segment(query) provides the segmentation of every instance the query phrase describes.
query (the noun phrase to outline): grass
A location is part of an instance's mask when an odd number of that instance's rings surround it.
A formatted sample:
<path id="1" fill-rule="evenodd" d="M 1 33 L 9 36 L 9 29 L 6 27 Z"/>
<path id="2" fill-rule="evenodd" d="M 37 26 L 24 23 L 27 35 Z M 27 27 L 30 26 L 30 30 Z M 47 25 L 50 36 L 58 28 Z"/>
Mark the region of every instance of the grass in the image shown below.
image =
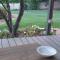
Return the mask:
<path id="1" fill-rule="evenodd" d="M 32 25 L 37 25 L 41 27 L 46 27 L 47 21 L 48 11 L 46 10 L 28 10 L 30 11 L 25 11 L 22 19 L 20 23 L 22 23 L 18 26 L 22 28 L 23 27 L 29 26 Z M 55 10 L 54 13 L 52 26 L 56 28 L 60 28 L 60 11 L 59 10 Z M 2 24 L 1 26 L 0 24 L 0 29 L 2 30 L 7 28 L 6 24 Z M 11 12 L 17 14 L 19 12 L 16 11 Z M 13 24 L 15 21 L 16 20 L 13 20 Z"/>

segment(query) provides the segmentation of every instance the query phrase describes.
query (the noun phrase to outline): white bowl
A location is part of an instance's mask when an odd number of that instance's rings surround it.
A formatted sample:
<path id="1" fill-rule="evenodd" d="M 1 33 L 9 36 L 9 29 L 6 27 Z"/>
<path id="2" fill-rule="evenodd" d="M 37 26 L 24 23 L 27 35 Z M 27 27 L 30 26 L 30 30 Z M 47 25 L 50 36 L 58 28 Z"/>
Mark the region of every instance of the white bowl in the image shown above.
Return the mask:
<path id="1" fill-rule="evenodd" d="M 41 55 L 45 57 L 49 57 L 54 56 L 57 52 L 58 51 L 54 48 L 49 46 L 41 46 L 37 48 L 37 52 Z"/>

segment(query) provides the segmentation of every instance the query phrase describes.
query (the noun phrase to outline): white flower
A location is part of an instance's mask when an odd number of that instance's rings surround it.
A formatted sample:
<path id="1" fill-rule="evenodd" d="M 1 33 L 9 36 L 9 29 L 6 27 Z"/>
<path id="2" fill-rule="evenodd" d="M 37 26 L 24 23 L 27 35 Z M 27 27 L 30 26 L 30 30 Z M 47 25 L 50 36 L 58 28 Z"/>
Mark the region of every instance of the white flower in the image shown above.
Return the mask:
<path id="1" fill-rule="evenodd" d="M 26 33 L 25 31 L 24 34 Z"/>

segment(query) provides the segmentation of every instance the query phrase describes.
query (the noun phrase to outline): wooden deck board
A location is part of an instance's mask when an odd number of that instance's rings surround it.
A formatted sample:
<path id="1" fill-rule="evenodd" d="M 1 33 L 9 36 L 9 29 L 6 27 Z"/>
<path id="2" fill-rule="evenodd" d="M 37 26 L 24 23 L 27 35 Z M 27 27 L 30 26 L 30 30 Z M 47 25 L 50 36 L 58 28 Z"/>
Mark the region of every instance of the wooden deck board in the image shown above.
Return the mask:
<path id="1" fill-rule="evenodd" d="M 4 48 L 9 47 L 8 40 L 6 39 L 2 39 L 2 48 Z"/>
<path id="2" fill-rule="evenodd" d="M 17 47 L 19 45 L 23 45 L 23 44 L 20 38 L 14 38 L 15 42 L 16 40 Z"/>
<path id="3" fill-rule="evenodd" d="M 10 47 L 15 46 L 16 46 L 16 42 L 15 42 L 14 38 L 9 38 L 11 39 L 8 39 L 10 46 Z"/>
<path id="4" fill-rule="evenodd" d="M 26 41 L 27 40 L 29 44 L 34 43 L 35 43 L 32 39 L 31 37 L 26 37 Z"/>
<path id="5" fill-rule="evenodd" d="M 52 35 L 54 36 L 40 36 L 28 37 L 15 38 L 6 39 L 2 39 L 2 41 L 0 38 L 0 48 L 4 48 L 9 47 L 22 45 L 26 44 L 30 44 L 37 43 L 41 45 L 49 45 L 54 47 L 57 46 L 60 47 L 60 36 L 56 36 Z M 59 48 L 58 50 L 60 50 Z M 55 45 L 54 46 L 54 44 L 55 44 Z M 56 47 L 56 48 L 57 48 L 58 47 Z"/>
<path id="6" fill-rule="evenodd" d="M 49 45 L 45 40 L 44 41 L 42 35 L 41 37 L 39 36 L 35 37 L 40 41 L 41 45 Z"/>
<path id="7" fill-rule="evenodd" d="M 57 39 L 59 43 L 60 41 L 60 36 L 50 36 L 53 37 L 57 42 Z"/>
<path id="8" fill-rule="evenodd" d="M 32 37 L 33 40 L 39 44 L 41 44 L 41 43 L 36 37 Z"/>
<path id="9" fill-rule="evenodd" d="M 23 44 L 28 44 L 28 42 L 24 36 L 23 38 L 21 38 Z"/>
<path id="10" fill-rule="evenodd" d="M 0 38 L 0 48 L 2 48 L 1 40 L 2 41 Z"/>
<path id="11" fill-rule="evenodd" d="M 57 49 L 59 50 L 57 51 L 60 51 L 60 47 L 59 49 L 58 46 L 54 43 L 54 39 L 50 36 L 44 36 L 44 40 L 53 47 Z"/>
<path id="12" fill-rule="evenodd" d="M 60 36 L 35 36 L 33 37 L 26 37 L 16 38 L 4 39 L 0 39 L 0 47 L 1 45 L 0 50 L 0 60 L 60 60 Z M 56 48 L 57 52 L 58 51 L 56 55 L 52 58 L 50 59 L 51 58 L 45 59 L 47 58 L 42 58 L 41 56 L 37 54 L 36 49 L 39 45 L 40 47 L 42 45 L 46 46 L 45 45 L 51 46 L 55 48 Z M 7 48 L 7 47 L 11 47 L 12 48 Z"/>
<path id="13" fill-rule="evenodd" d="M 51 40 L 55 39 L 54 40 L 54 43 L 60 47 L 60 40 L 59 42 L 60 38 L 58 40 L 58 36 L 56 39 L 56 36 L 50 36 Z"/>
<path id="14" fill-rule="evenodd" d="M 49 45 L 57 49 L 58 53 L 54 57 L 45 58 L 39 55 L 37 52 L 36 49 L 38 46 L 41 46 L 39 44 L 33 43 L 33 44 L 27 44 L 28 45 L 18 46 L 19 47 L 5 48 L 5 49 L 0 49 L 0 60 L 60 60 L 60 51 L 58 51 L 58 49 L 59 47 L 57 45 L 55 45 L 55 42 L 54 42 L 53 37 L 50 36 L 41 36 L 40 38 L 38 35 L 37 37 L 33 37 L 32 41 L 34 39 L 35 40 L 35 38 L 38 39 L 38 42 L 37 43 L 40 41 L 40 42 L 42 45 L 45 45 L 45 44 Z M 17 41 L 17 38 L 14 38 L 15 41 Z M 21 41 L 20 38 L 18 40 Z M 42 44 L 44 42 L 44 44 Z M 42 39 L 42 38 L 44 38 Z M 52 44 L 52 43 L 54 43 Z M 31 38 L 30 38 L 31 39 Z M 11 39 L 12 40 L 12 39 Z M 15 39 L 16 39 L 16 40 Z M 53 42 L 52 41 L 53 41 Z M 57 48 L 56 47 L 57 47 Z"/>

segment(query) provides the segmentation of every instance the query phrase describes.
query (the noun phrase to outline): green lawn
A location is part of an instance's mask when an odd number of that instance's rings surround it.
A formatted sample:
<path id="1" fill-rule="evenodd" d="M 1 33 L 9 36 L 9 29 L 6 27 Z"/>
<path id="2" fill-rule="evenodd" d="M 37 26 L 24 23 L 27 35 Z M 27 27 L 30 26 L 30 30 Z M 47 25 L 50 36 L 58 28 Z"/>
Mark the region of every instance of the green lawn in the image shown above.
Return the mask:
<path id="1" fill-rule="evenodd" d="M 25 27 L 29 25 L 39 25 L 41 27 L 46 27 L 47 21 L 48 11 L 44 10 L 46 11 L 42 10 L 36 11 L 32 10 L 34 11 L 25 11 L 24 15 L 21 21 L 21 25 L 19 26 L 24 27 Z M 60 11 L 56 11 L 55 9 L 54 13 L 52 26 L 58 28 L 60 28 Z"/>
<path id="2" fill-rule="evenodd" d="M 47 21 L 48 11 L 44 10 L 28 10 L 30 11 L 25 11 L 24 14 L 23 19 L 22 17 L 21 23 L 19 27 L 24 27 L 32 25 L 37 25 L 41 27 L 46 27 Z M 53 22 L 52 26 L 58 28 L 60 28 L 60 11 L 58 10 L 57 12 L 55 9 L 54 13 Z M 2 24 L 4 25 L 0 25 L 0 29 L 5 29 L 6 28 L 6 24 Z M 19 12 L 16 11 L 11 12 L 17 14 Z M 15 22 L 14 20 L 13 22 Z"/>

